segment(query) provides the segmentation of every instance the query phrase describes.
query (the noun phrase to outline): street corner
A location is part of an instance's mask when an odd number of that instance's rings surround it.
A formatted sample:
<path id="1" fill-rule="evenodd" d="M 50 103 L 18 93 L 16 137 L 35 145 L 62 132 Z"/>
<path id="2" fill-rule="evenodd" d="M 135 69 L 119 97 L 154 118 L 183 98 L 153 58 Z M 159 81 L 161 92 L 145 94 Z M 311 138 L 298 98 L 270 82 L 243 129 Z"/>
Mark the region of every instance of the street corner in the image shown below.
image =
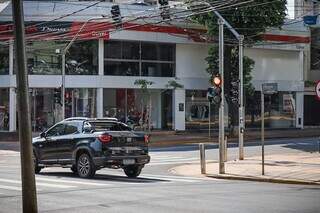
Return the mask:
<path id="1" fill-rule="evenodd" d="M 264 182 L 276 183 L 291 184 L 320 185 L 320 162 L 319 153 L 303 153 L 271 155 L 265 156 L 265 174 L 262 176 L 262 165 L 260 156 L 246 158 L 243 160 L 230 160 L 225 163 L 225 174 L 219 174 L 219 162 L 210 162 L 206 164 L 206 174 L 201 174 L 201 168 L 200 164 L 189 164 L 175 167 L 169 170 L 172 173 L 185 176 L 208 177 L 219 179 L 240 180 Z"/>

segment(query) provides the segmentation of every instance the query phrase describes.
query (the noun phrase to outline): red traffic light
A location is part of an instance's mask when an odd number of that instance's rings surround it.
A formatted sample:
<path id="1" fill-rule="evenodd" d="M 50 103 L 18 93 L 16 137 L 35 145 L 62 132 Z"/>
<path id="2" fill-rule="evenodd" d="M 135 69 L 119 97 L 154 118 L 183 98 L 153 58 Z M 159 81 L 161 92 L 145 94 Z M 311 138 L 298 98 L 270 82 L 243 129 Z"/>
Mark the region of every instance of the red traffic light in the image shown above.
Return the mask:
<path id="1" fill-rule="evenodd" d="M 212 80 L 213 85 L 216 86 L 220 86 L 222 82 L 220 75 L 215 75 Z"/>

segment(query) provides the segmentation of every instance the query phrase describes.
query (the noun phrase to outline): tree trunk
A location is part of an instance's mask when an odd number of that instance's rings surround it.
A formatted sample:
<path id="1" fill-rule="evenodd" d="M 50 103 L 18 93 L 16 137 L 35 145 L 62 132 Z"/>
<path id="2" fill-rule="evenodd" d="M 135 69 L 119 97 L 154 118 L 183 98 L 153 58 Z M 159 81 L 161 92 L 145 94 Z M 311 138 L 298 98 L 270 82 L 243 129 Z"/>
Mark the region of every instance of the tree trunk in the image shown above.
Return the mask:
<path id="1" fill-rule="evenodd" d="M 224 88 L 226 100 L 227 104 L 228 104 L 229 124 L 228 126 L 230 131 L 230 136 L 235 136 L 237 133 L 236 128 L 235 128 L 238 124 L 238 104 L 235 104 L 231 101 L 230 96 L 231 82 L 232 62 L 231 63 L 232 46 L 225 45 L 224 60 L 224 68 L 225 66 L 224 73 Z"/>

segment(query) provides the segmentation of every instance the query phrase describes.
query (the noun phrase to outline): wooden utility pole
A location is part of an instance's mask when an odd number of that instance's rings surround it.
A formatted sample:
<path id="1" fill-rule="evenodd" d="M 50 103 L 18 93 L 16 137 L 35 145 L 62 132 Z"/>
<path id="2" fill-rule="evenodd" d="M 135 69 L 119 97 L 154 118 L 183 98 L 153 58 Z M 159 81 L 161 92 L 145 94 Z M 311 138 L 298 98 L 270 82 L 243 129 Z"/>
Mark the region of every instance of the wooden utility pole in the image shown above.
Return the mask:
<path id="1" fill-rule="evenodd" d="M 23 211 L 25 213 L 37 213 L 37 203 L 36 190 L 33 158 L 31 122 L 31 117 L 28 93 L 28 76 L 26 63 L 25 42 L 24 16 L 23 13 L 23 2 L 20 0 L 12 0 L 12 6 L 14 27 L 15 43 L 15 52 L 16 64 L 17 72 L 16 72 L 18 108 L 19 137 L 20 145 L 21 167 L 22 193 Z"/>

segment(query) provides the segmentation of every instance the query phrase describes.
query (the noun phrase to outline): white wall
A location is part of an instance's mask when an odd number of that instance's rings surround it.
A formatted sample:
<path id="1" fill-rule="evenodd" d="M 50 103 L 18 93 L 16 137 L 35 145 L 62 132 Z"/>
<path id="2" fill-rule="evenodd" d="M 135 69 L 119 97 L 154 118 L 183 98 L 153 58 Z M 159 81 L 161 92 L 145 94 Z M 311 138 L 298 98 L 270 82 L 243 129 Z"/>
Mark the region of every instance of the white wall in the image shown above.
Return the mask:
<path id="1" fill-rule="evenodd" d="M 304 79 L 304 69 L 301 63 L 303 63 L 303 58 L 301 58 L 300 51 L 295 51 L 274 49 L 247 48 L 245 51 L 245 55 L 249 57 L 255 61 L 254 70 L 253 68 L 252 77 L 253 77 L 252 81 L 257 91 L 261 89 L 261 83 L 268 82 L 278 82 L 278 89 L 281 91 L 303 91 L 304 87 L 303 79 Z"/>
<path id="2" fill-rule="evenodd" d="M 206 71 L 207 63 L 205 59 L 208 55 L 208 44 L 176 44 L 176 77 L 178 77 L 183 85 L 185 89 L 204 89 L 206 90 L 209 86 L 209 81 L 208 83 L 209 76 Z"/>

